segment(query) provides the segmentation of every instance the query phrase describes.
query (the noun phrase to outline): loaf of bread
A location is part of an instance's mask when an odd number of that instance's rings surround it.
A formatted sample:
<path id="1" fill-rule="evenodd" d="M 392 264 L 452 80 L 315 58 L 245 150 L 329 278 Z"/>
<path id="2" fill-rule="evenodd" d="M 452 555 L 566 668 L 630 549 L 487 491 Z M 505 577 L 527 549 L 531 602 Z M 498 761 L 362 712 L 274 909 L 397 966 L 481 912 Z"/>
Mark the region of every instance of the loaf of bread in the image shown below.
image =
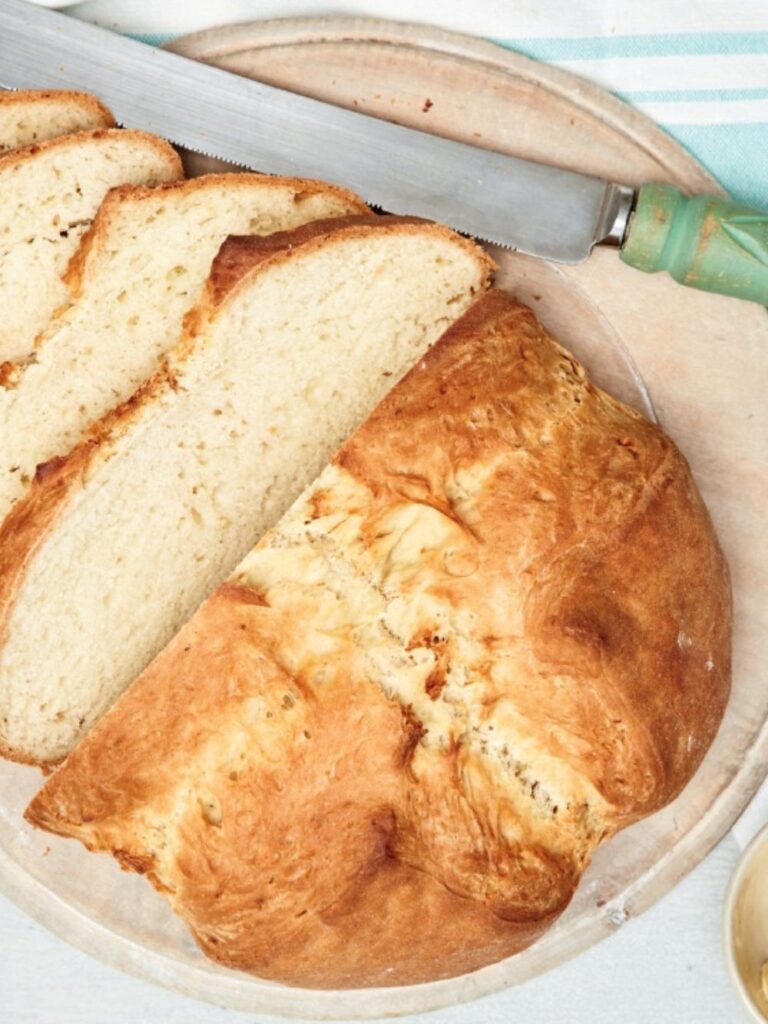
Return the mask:
<path id="1" fill-rule="evenodd" d="M 445 228 L 422 221 L 369 215 L 312 223 L 292 232 L 228 240 L 216 260 L 206 293 L 187 319 L 186 334 L 158 371 L 124 405 L 98 422 L 71 453 L 41 466 L 28 493 L 15 504 L 0 531 L 0 746 L 12 758 L 46 764 L 59 761 L 313 478 L 342 441 L 487 283 L 492 264 L 480 248 Z"/>
<path id="2" fill-rule="evenodd" d="M 126 185 L 110 191 L 69 266 L 65 281 L 72 298 L 38 337 L 32 363 L 6 366 L 5 386 L 0 386 L 0 520 L 27 489 L 38 465 L 70 450 L 87 427 L 129 396 L 154 370 L 179 337 L 183 316 L 197 299 L 219 247 L 229 233 L 263 235 L 322 218 L 368 211 L 363 201 L 336 187 L 310 181 L 243 173 L 212 175 L 153 188 Z"/>
<path id="3" fill-rule="evenodd" d="M 673 799 L 691 777 L 716 733 L 730 689 L 730 592 L 726 566 L 686 462 L 662 430 L 592 386 L 578 362 L 549 338 L 530 311 L 499 291 L 478 300 L 384 400 L 327 467 L 51 777 L 26 812 L 32 823 L 114 854 L 126 868 L 145 873 L 189 924 L 206 954 L 225 964 L 298 985 L 355 986 L 427 981 L 476 968 L 528 943 L 565 908 L 597 844 Z M 57 645 L 35 635 L 38 651 L 66 652 L 72 640 L 62 611 Z M 44 587 L 35 594 L 49 616 Z"/>
<path id="4" fill-rule="evenodd" d="M 54 311 L 69 298 L 61 276 L 109 189 L 121 184 L 155 185 L 182 177 L 181 162 L 172 147 L 159 138 L 140 131 L 109 129 L 68 135 L 0 156 L 0 309 L 0 380 L 7 377 L 5 362 L 30 358 L 36 336 L 46 325 Z"/>
<path id="5" fill-rule="evenodd" d="M 87 93 L 61 90 L 24 90 L 20 91 L 0 91 L 0 154 L 72 133 L 114 127 L 115 122 L 112 114 L 97 98 Z"/>

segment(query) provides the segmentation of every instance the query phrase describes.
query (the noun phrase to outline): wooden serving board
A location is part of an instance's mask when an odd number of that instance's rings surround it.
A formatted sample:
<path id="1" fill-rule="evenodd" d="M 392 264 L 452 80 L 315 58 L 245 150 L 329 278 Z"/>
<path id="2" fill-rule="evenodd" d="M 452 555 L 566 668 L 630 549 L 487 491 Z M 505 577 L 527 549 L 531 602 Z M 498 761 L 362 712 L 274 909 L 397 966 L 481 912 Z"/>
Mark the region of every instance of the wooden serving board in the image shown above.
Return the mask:
<path id="1" fill-rule="evenodd" d="M 469 999 L 526 980 L 588 947 L 652 904 L 701 859 L 736 819 L 764 775 L 768 750 L 768 538 L 768 317 L 763 307 L 680 288 L 665 275 L 647 276 L 623 266 L 613 250 L 600 250 L 578 268 L 549 264 L 495 249 L 500 283 L 532 306 L 554 335 L 578 354 L 601 385 L 659 420 L 688 456 L 731 565 L 735 599 L 734 691 L 722 729 L 697 775 L 674 805 L 616 837 L 598 852 L 570 908 L 544 938 L 524 953 L 465 977 L 409 988 L 332 993 L 290 989 L 207 964 L 162 901 L 141 879 L 122 876 L 107 858 L 95 859 L 73 844 L 19 829 L 19 813 L 39 783 L 33 772 L 13 765 L 0 779 L 0 886 L 32 914 L 77 945 L 116 965 L 189 994 L 237 1009 L 316 1018 L 371 1017 L 423 1011 Z M 267 21 L 206 31 L 174 43 L 177 51 L 277 85 L 460 140 L 634 184 L 663 179 L 690 191 L 716 191 L 719 187 L 693 159 L 644 116 L 586 82 L 487 43 L 425 27 L 365 19 L 329 18 Z M 190 154 L 190 174 L 225 166 Z"/>

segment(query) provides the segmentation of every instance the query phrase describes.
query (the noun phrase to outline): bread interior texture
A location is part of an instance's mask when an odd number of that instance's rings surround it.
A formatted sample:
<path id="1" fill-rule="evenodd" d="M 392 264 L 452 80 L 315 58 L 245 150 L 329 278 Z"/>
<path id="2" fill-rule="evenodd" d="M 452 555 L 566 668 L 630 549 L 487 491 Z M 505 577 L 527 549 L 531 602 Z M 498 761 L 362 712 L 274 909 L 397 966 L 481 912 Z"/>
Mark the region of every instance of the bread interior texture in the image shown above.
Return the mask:
<path id="1" fill-rule="evenodd" d="M 68 451 L 92 422 L 126 399 L 152 373 L 179 336 L 183 316 L 199 296 L 216 252 L 228 234 L 267 234 L 296 227 L 313 220 L 364 210 L 364 204 L 348 193 L 302 181 L 247 174 L 212 175 L 159 189 L 143 188 L 119 189 L 104 202 L 83 252 L 79 252 L 75 301 L 51 322 L 37 342 L 34 359 L 11 376 L 8 386 L 0 388 L 0 518 L 25 492 L 38 464 Z"/>
<path id="2" fill-rule="evenodd" d="M 440 334 L 469 304 L 488 273 L 472 248 L 421 226 L 411 230 L 354 234 L 265 267 L 231 295 L 170 360 L 167 382 L 155 385 L 130 413 L 130 422 L 83 471 L 83 478 L 37 551 L 6 621 L 7 639 L 0 674 L 0 715 L 5 721 L 4 745 L 25 759 L 48 763 L 62 758 L 322 468 L 339 445 Z"/>
<path id="3" fill-rule="evenodd" d="M 67 136 L 44 143 L 38 150 L 24 149 L 0 157 L 0 300 L 3 306 L 0 321 L 0 362 L 30 358 L 37 334 L 44 328 L 55 309 L 68 300 L 68 290 L 61 276 L 108 190 L 125 183 L 154 185 L 181 177 L 181 166 L 172 149 L 159 139 L 144 133 L 113 129 Z"/>

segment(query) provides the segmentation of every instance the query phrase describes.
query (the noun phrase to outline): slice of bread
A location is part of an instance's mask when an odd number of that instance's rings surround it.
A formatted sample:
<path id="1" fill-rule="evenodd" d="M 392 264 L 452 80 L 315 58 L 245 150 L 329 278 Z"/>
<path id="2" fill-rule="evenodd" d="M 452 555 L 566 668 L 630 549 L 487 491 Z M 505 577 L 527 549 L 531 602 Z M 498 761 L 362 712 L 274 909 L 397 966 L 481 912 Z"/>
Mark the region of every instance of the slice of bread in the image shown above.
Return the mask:
<path id="1" fill-rule="evenodd" d="M 476 303 L 389 394 L 334 459 L 86 738 L 28 808 L 32 822 L 115 854 L 125 867 L 145 872 L 190 924 L 206 954 L 225 964 L 295 984 L 329 986 L 418 983 L 477 968 L 530 941 L 566 906 L 595 848 L 612 833 L 669 802 L 690 779 L 718 730 L 729 693 L 731 615 L 727 568 L 685 460 L 659 428 L 592 386 L 583 370 L 511 296 L 492 291 Z"/>
<path id="2" fill-rule="evenodd" d="M 36 336 L 46 325 L 54 311 L 69 299 L 62 275 L 108 190 L 123 183 L 153 185 L 183 177 L 179 156 L 164 140 L 140 131 L 110 129 L 69 135 L 0 156 L 0 309 L 0 363 L 30 357 Z"/>
<path id="3" fill-rule="evenodd" d="M 492 263 L 479 247 L 448 229 L 411 218 L 364 216 L 314 223 L 289 233 L 227 240 L 217 258 L 202 300 L 188 319 L 186 334 L 159 370 L 128 402 L 98 423 L 71 454 L 40 467 L 30 492 L 15 505 L 0 531 L 0 741 L 8 756 L 45 765 L 61 759 L 289 504 L 372 407 L 488 283 Z"/>
<path id="4" fill-rule="evenodd" d="M 0 519 L 26 490 L 38 464 L 70 450 L 90 424 L 124 400 L 156 369 L 161 359 L 179 338 L 184 314 L 198 297 L 217 251 L 228 234 L 265 234 L 324 218 L 368 211 L 362 200 L 348 192 L 317 182 L 244 173 L 212 175 L 153 188 L 126 186 L 110 191 L 71 263 L 66 278 L 72 298 L 37 339 L 33 363 L 6 367 L 6 387 L 0 386 Z"/>
<path id="5" fill-rule="evenodd" d="M 0 154 L 72 133 L 115 127 L 115 121 L 111 112 L 95 97 L 87 93 L 61 90 L 25 90 L 21 91 L 0 91 Z"/>

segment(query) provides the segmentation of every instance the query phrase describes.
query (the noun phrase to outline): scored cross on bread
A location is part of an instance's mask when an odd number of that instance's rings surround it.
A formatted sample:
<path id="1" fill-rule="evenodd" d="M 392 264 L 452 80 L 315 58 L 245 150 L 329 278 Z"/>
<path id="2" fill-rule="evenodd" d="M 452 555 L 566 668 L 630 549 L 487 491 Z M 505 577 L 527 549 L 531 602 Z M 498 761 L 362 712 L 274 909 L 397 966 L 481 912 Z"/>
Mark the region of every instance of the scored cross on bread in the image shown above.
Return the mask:
<path id="1" fill-rule="evenodd" d="M 189 924 L 206 954 L 229 966 L 299 985 L 342 987 L 431 981 L 490 963 L 533 940 L 566 906 L 596 847 L 617 830 L 663 806 L 681 790 L 698 766 L 720 723 L 730 684 L 730 594 L 726 566 L 685 460 L 660 429 L 592 386 L 579 364 L 544 332 L 532 313 L 501 292 L 491 292 L 476 303 L 389 394 L 328 466 L 49 779 L 26 813 L 32 823 L 114 854 L 124 867 L 145 873 Z"/>
<path id="2" fill-rule="evenodd" d="M 487 286 L 492 265 L 482 249 L 446 228 L 416 219 L 368 215 L 308 224 L 292 232 L 228 240 L 217 258 L 205 294 L 187 319 L 186 334 L 157 372 L 125 404 L 98 422 L 70 454 L 41 466 L 29 492 L 15 504 L 0 531 L 0 750 L 19 760 L 48 764 L 59 761 L 291 502 L 391 386 Z"/>

